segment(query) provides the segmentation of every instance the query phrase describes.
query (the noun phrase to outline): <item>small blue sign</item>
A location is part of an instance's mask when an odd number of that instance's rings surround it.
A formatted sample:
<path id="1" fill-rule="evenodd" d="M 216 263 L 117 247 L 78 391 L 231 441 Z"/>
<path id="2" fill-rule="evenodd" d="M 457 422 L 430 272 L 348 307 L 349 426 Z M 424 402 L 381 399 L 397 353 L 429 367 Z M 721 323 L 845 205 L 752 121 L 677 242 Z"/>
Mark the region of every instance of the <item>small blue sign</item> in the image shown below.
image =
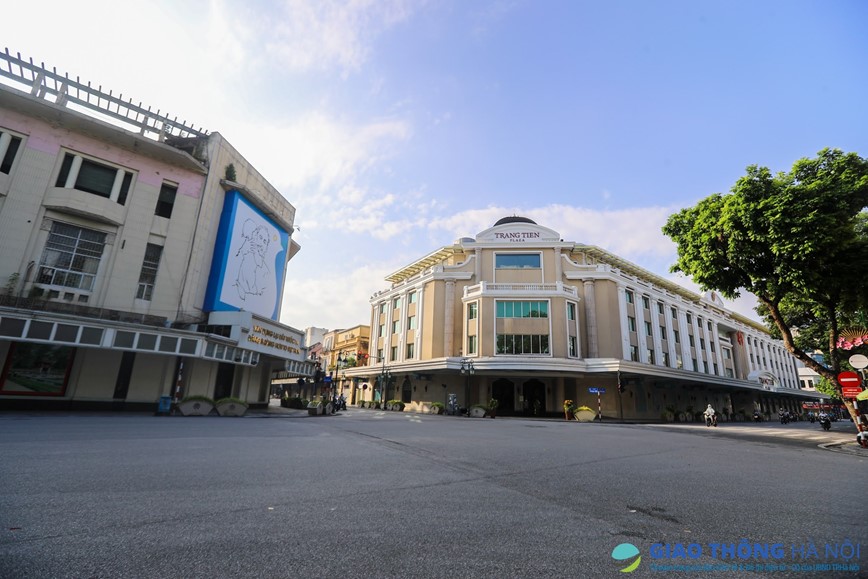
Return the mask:
<path id="1" fill-rule="evenodd" d="M 599 388 L 589 387 L 588 389 L 589 393 L 596 393 L 600 394 L 606 392 L 606 388 Z"/>

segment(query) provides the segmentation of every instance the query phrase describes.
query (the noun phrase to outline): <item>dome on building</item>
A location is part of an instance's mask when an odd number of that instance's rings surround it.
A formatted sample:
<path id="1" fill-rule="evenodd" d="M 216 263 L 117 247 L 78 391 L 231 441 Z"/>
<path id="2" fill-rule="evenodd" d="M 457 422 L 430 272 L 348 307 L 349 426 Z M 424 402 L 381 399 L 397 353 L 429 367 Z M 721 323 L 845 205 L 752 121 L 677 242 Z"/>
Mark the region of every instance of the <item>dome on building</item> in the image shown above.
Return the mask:
<path id="1" fill-rule="evenodd" d="M 497 221 L 494 225 L 495 226 L 512 223 L 528 223 L 536 225 L 534 221 L 528 218 L 514 215 L 512 216 L 504 217 Z"/>

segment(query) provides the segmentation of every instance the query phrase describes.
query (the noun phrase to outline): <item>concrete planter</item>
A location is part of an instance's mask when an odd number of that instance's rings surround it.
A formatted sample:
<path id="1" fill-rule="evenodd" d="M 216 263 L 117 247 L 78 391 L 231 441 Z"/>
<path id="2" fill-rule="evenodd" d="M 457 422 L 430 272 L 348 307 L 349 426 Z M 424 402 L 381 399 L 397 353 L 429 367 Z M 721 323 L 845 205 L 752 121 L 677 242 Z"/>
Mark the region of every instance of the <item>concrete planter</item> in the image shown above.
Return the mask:
<path id="1" fill-rule="evenodd" d="M 201 400 L 188 400 L 178 404 L 178 410 L 185 416 L 204 416 L 210 414 L 214 407 L 213 403 Z"/>
<path id="2" fill-rule="evenodd" d="M 236 402 L 228 402 L 223 402 L 216 405 L 216 410 L 220 416 L 242 416 L 246 414 L 247 410 L 247 406 Z"/>
<path id="3" fill-rule="evenodd" d="M 476 417 L 481 418 L 485 416 L 486 412 L 485 408 L 480 408 L 476 407 L 470 409 L 470 416 L 472 417 Z"/>
<path id="4" fill-rule="evenodd" d="M 580 422 L 590 422 L 594 421 L 597 415 L 595 411 L 589 410 L 578 410 L 574 412 L 575 419 Z"/>
<path id="5" fill-rule="evenodd" d="M 307 406 L 308 413 L 312 416 L 319 415 L 323 414 L 323 405 L 320 403 L 309 402 Z"/>

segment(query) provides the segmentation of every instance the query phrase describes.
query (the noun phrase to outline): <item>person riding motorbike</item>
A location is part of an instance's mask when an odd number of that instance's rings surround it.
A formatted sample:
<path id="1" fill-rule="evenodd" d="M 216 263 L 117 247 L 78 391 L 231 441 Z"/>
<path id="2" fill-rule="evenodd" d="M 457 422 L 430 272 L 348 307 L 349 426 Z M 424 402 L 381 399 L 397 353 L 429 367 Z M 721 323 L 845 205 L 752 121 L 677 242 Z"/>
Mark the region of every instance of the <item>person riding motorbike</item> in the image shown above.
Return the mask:
<path id="1" fill-rule="evenodd" d="M 711 404 L 709 403 L 706 409 L 703 414 L 704 414 L 707 426 L 717 426 L 717 418 L 716 413 Z"/>
<path id="2" fill-rule="evenodd" d="M 824 411 L 819 413 L 818 420 L 823 429 L 827 431 L 831 429 L 831 420 L 828 414 Z"/>

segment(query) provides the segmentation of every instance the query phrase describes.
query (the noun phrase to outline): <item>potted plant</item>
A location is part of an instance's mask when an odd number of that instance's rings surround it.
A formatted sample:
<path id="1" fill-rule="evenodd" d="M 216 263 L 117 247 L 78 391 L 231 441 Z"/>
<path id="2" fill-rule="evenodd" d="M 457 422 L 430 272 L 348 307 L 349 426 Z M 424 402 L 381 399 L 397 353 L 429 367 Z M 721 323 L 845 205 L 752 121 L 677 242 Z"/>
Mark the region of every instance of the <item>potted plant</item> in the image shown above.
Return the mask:
<path id="1" fill-rule="evenodd" d="M 242 416 L 248 411 L 248 404 L 242 400 L 232 397 L 228 397 L 215 401 L 214 405 L 217 411 L 220 416 Z"/>
<path id="2" fill-rule="evenodd" d="M 492 419 L 496 418 L 496 412 L 499 405 L 499 401 L 495 398 L 491 398 L 488 405 L 488 414 Z"/>
<path id="3" fill-rule="evenodd" d="M 572 420 L 574 417 L 574 413 L 576 409 L 575 401 L 568 399 L 564 401 L 563 406 L 565 414 L 565 420 Z"/>
<path id="4" fill-rule="evenodd" d="M 430 413 L 433 414 L 443 414 L 445 409 L 445 404 L 438 402 L 434 402 L 431 404 Z"/>
<path id="5" fill-rule="evenodd" d="M 580 406 L 574 410 L 574 416 L 577 421 L 582 422 L 592 422 L 596 417 L 596 412 L 587 406 Z"/>
<path id="6" fill-rule="evenodd" d="M 200 395 L 186 396 L 178 405 L 179 411 L 185 416 L 204 416 L 209 414 L 214 408 L 214 401 L 209 397 Z"/>

